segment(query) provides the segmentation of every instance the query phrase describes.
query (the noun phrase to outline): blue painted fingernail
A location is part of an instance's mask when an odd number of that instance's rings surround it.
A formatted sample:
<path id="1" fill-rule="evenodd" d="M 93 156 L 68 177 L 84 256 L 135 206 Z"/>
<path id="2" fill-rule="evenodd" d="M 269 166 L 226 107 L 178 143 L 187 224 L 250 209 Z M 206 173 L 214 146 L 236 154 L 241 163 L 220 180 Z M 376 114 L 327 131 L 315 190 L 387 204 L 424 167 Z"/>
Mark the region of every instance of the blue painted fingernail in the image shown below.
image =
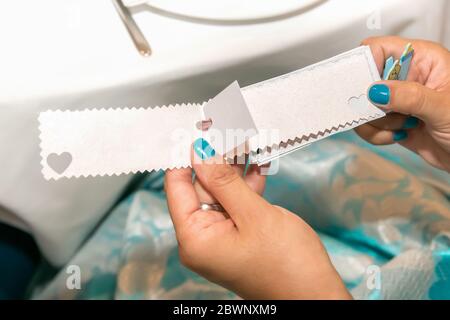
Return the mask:
<path id="1" fill-rule="evenodd" d="M 209 143 L 205 140 L 201 138 L 198 138 L 198 139 L 194 141 L 193 146 L 194 150 L 199 157 L 203 160 L 210 158 L 215 156 L 215 151 Z"/>
<path id="2" fill-rule="evenodd" d="M 419 124 L 419 119 L 415 117 L 411 116 L 406 119 L 402 128 L 405 129 L 410 129 L 417 128 Z"/>
<path id="3" fill-rule="evenodd" d="M 390 91 L 389 87 L 384 84 L 374 84 L 369 90 L 369 98 L 373 103 L 381 105 L 385 105 L 389 103 L 390 97 Z"/>
<path id="4" fill-rule="evenodd" d="M 395 131 L 393 134 L 393 140 L 396 142 L 400 141 L 405 140 L 408 136 L 407 132 L 404 130 L 398 130 L 400 131 Z"/>

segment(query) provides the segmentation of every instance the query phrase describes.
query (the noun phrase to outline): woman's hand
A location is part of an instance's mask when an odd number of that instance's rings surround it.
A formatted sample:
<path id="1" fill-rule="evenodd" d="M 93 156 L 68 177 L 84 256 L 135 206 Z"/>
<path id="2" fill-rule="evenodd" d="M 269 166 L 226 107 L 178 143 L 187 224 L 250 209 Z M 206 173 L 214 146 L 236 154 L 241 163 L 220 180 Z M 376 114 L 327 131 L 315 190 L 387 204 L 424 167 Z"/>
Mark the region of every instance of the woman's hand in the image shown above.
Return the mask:
<path id="1" fill-rule="evenodd" d="M 442 46 L 431 42 L 410 40 L 397 37 L 379 37 L 365 40 L 362 44 L 370 46 L 380 73 L 383 69 L 385 60 L 391 56 L 399 58 L 407 43 L 411 42 L 415 51 L 408 76 L 407 81 L 382 81 L 373 85 L 369 88 L 368 95 L 371 101 L 385 111 L 393 111 L 385 117 L 356 128 L 355 131 L 364 139 L 374 144 L 382 145 L 391 144 L 396 142 L 418 154 L 429 163 L 436 167 L 450 172 L 450 52 Z"/>
<path id="2" fill-rule="evenodd" d="M 192 180 L 192 169 L 168 170 L 165 183 L 169 208 L 174 224 L 179 245 L 180 258 L 183 264 L 206 278 L 235 292 L 241 297 L 249 299 L 332 299 L 351 298 L 330 260 L 317 234 L 300 218 L 287 210 L 270 204 L 259 195 L 263 191 L 264 177 L 259 174 L 259 167 L 251 166 L 244 180 L 240 175 L 241 169 L 223 163 L 221 157 L 212 157 L 203 161 L 193 151 L 192 162 L 199 183 L 194 187 Z M 200 202 L 213 202 L 219 202 L 226 212 L 200 210 Z M 208 143 L 203 140 L 199 145 L 208 152 L 200 150 L 201 156 L 214 154 Z"/>

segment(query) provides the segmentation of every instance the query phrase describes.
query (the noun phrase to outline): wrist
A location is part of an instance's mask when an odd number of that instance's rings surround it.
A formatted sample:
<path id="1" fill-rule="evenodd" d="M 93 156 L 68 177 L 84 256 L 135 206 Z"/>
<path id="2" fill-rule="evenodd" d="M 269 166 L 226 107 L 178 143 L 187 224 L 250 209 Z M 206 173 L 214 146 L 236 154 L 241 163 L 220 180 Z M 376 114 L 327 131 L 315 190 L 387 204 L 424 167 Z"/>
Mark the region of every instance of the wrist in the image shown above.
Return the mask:
<path id="1" fill-rule="evenodd" d="M 241 286 L 236 293 L 245 299 L 282 300 L 349 300 L 353 299 L 339 275 L 330 262 L 328 266 L 313 265 L 309 268 L 302 270 L 297 267 L 295 273 L 290 272 L 290 276 L 281 274 L 276 275 L 272 274 L 267 277 L 256 277 L 244 286 L 246 287 Z"/>

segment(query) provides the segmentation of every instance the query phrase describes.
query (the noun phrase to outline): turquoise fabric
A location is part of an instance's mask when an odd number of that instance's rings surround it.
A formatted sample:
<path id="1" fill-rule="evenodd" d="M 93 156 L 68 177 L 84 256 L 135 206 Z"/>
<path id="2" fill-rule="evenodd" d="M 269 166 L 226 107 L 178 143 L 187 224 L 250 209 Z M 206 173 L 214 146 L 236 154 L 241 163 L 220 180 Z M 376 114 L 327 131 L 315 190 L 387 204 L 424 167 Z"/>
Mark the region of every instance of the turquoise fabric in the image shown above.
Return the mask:
<path id="1" fill-rule="evenodd" d="M 278 174 L 269 177 L 265 197 L 272 202 L 295 212 L 313 226 L 322 239 L 335 267 L 356 299 L 450 299 L 450 175 L 426 165 L 418 156 L 398 146 L 374 147 L 364 142 L 351 131 L 321 141 L 281 159 Z M 93 235 L 66 266 L 75 265 L 80 266 L 82 282 L 81 289 L 68 289 L 66 283 L 68 276 L 65 267 L 47 286 L 34 290 L 34 298 L 91 299 L 236 299 L 234 294 L 189 271 L 180 264 L 174 230 L 167 210 L 163 188 L 163 172 L 150 174 L 142 186 L 116 207 Z"/>

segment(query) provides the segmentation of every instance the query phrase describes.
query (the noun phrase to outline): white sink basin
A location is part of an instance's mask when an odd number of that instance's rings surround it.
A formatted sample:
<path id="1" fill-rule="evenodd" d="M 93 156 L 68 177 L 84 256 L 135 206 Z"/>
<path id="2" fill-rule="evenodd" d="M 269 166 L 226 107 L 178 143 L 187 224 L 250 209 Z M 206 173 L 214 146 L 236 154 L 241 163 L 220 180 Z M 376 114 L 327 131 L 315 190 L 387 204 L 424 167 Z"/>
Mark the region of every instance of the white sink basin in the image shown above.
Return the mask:
<path id="1" fill-rule="evenodd" d="M 197 0 L 191 0 L 187 1 L 181 0 L 123 0 L 124 4 L 129 7 L 140 5 L 147 5 L 153 8 L 170 13 L 186 17 L 215 21 L 236 21 L 247 22 L 257 20 L 276 18 L 294 14 L 315 4 L 326 1 L 327 0 L 267 0 L 263 1 L 257 0 L 229 0 L 225 1 Z"/>

